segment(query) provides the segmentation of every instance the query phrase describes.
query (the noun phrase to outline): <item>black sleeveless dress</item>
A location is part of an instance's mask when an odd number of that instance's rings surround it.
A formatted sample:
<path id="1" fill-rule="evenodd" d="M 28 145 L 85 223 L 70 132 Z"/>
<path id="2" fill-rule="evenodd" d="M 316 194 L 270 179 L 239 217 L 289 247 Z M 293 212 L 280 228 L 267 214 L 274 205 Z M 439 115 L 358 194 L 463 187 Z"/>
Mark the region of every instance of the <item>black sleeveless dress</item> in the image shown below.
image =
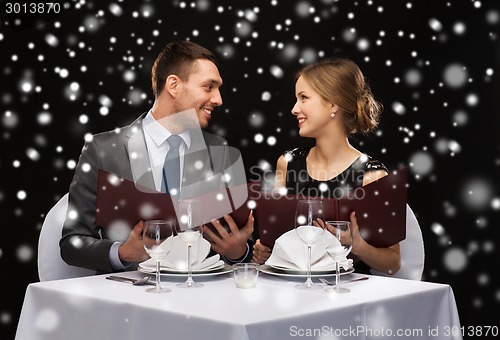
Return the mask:
<path id="1" fill-rule="evenodd" d="M 362 186 L 364 174 L 368 172 L 383 170 L 388 171 L 384 164 L 377 160 L 372 159 L 370 156 L 364 154 L 359 157 L 345 170 L 337 176 L 331 179 L 325 181 L 321 181 L 311 178 L 307 171 L 306 157 L 309 153 L 311 148 L 298 148 L 285 152 L 283 155 L 288 162 L 286 174 L 286 181 L 287 193 L 292 194 L 298 194 L 313 197 L 322 197 L 339 198 L 350 191 Z M 360 261 L 355 263 L 356 272 L 361 273 L 370 274 L 370 269 L 364 262 Z"/>

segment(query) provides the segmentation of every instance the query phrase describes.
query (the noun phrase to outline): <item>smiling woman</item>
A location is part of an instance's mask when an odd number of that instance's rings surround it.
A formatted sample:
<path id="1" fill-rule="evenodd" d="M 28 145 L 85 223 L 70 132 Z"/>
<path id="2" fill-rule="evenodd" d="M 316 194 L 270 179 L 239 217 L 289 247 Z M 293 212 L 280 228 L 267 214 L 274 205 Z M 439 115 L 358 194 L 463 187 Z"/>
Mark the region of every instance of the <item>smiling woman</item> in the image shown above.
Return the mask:
<path id="1" fill-rule="evenodd" d="M 376 128 L 382 107 L 374 98 L 361 70 L 352 60 L 337 58 L 326 58 L 302 68 L 297 74 L 295 86 L 296 102 L 291 111 L 298 121 L 299 133 L 302 137 L 315 138 L 315 146 L 311 148 L 297 148 L 282 155 L 277 161 L 275 185 L 275 191 L 315 197 L 330 197 L 343 196 L 386 175 L 388 170 L 382 163 L 360 152 L 351 145 L 348 138 L 356 132 L 366 133 Z M 400 254 L 399 243 L 386 248 L 378 248 L 367 243 L 359 233 L 355 212 L 351 212 L 351 222 L 353 226 L 354 244 L 352 251 L 358 261 L 355 265 L 357 272 L 369 273 L 369 269 L 390 274 L 397 272 L 400 267 Z M 265 262 L 270 255 L 270 248 L 256 241 L 253 260 L 259 263 Z"/>

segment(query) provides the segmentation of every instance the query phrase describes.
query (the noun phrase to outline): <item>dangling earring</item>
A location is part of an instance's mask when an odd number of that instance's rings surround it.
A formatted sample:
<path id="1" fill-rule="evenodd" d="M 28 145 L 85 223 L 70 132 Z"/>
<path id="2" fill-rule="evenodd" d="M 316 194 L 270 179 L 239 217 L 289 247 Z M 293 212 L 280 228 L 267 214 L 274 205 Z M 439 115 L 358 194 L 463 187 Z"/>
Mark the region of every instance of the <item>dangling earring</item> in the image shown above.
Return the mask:
<path id="1" fill-rule="evenodd" d="M 331 113 L 330 116 L 333 120 L 334 119 L 336 115 L 335 113 Z"/>

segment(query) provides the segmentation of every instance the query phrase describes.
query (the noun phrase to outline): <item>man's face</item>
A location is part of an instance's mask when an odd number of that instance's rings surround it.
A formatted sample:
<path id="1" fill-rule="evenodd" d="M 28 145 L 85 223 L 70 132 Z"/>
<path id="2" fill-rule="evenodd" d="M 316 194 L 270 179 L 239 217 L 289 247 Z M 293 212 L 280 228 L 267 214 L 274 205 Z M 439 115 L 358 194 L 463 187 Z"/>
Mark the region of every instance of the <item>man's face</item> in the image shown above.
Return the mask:
<path id="1" fill-rule="evenodd" d="M 194 66 L 192 71 L 189 75 L 188 80 L 180 83 L 179 95 L 176 99 L 176 112 L 179 112 L 194 108 L 196 112 L 201 128 L 206 128 L 211 117 L 212 112 L 215 107 L 222 105 L 222 99 L 219 89 L 222 84 L 222 79 L 219 73 L 217 66 L 209 60 L 199 59 Z"/>

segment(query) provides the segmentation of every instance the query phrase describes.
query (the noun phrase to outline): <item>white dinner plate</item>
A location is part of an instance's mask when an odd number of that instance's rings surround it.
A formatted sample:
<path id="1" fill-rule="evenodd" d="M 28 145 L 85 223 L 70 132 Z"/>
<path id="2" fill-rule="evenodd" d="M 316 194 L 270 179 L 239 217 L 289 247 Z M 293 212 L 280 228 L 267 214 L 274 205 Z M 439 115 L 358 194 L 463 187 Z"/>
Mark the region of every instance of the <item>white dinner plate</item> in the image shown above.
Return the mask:
<path id="1" fill-rule="evenodd" d="M 297 273 L 304 273 L 307 271 L 297 268 L 292 268 L 276 265 L 269 265 L 270 267 L 279 271 L 284 271 L 292 273 L 294 272 Z M 320 272 L 330 272 L 335 271 L 336 267 L 334 264 L 333 266 L 329 266 L 321 268 L 311 268 L 311 273 Z M 341 266 L 341 270 L 343 270 L 342 268 Z"/>
<path id="2" fill-rule="evenodd" d="M 280 269 L 266 265 L 261 265 L 258 269 L 262 272 L 268 274 L 280 276 L 295 277 L 302 277 L 306 278 L 307 276 L 306 271 L 290 270 L 284 269 Z M 311 277 L 320 277 L 335 276 L 336 274 L 335 270 L 330 270 L 326 271 L 311 271 Z M 352 269 L 346 270 L 341 269 L 340 274 L 341 275 L 349 274 L 354 272 L 354 268 L 350 268 Z"/>
<path id="3" fill-rule="evenodd" d="M 192 273 L 205 272 L 214 271 L 223 268 L 225 264 L 222 260 L 218 260 L 218 261 L 202 269 L 192 269 Z M 187 269 L 179 269 L 164 267 L 160 267 L 161 272 L 165 272 L 174 273 L 174 272 L 181 273 L 187 273 Z M 155 273 L 156 271 L 156 266 L 147 265 L 139 264 L 139 268 L 143 268 L 143 272 Z"/>
<path id="4" fill-rule="evenodd" d="M 213 268 L 209 270 L 192 271 L 192 277 L 211 276 L 225 274 L 233 271 L 232 266 L 228 264 L 224 264 L 223 266 L 217 268 Z M 187 271 L 170 270 L 162 269 L 160 272 L 160 276 L 175 277 L 187 277 Z M 154 274 L 157 272 L 154 270 L 150 270 L 139 266 L 138 271 L 147 274 Z"/>

